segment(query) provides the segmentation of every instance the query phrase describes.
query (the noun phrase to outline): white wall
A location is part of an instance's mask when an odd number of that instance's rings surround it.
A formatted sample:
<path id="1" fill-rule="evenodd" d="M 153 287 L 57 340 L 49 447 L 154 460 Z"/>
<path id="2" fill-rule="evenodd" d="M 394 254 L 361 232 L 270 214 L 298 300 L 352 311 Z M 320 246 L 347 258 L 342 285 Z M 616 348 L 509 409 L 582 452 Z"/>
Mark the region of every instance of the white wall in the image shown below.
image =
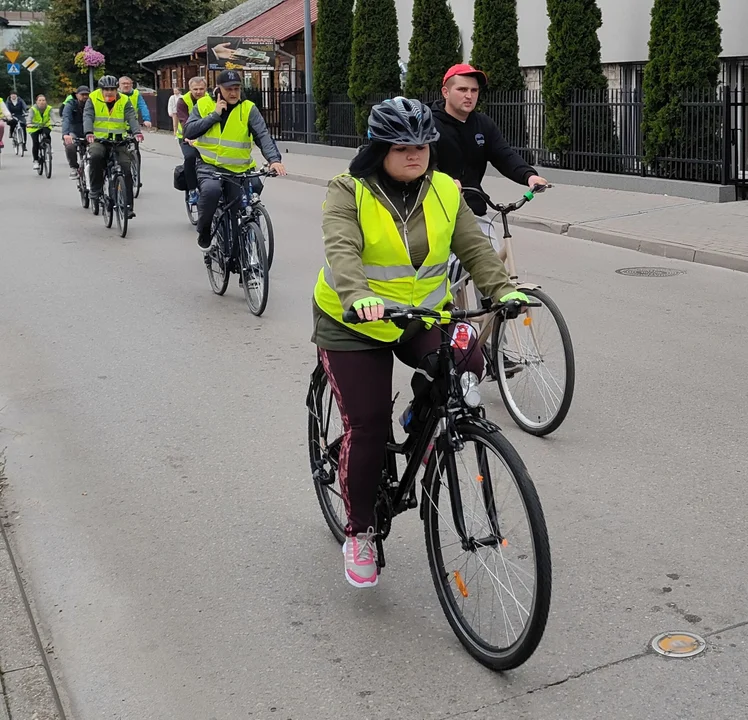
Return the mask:
<path id="1" fill-rule="evenodd" d="M 647 60 L 651 8 L 655 0 L 598 0 L 603 16 L 603 25 L 599 32 L 603 63 L 643 62 Z M 545 65 L 548 20 L 545 0 L 518 0 L 518 27 L 520 46 L 520 62 L 525 68 Z M 724 57 L 748 57 L 748 0 L 722 0 L 720 18 L 723 34 L 722 41 Z M 468 59 L 472 48 L 473 0 L 449 0 L 461 31 L 466 59 Z M 406 61 L 408 55 L 408 44 L 412 30 L 411 24 L 413 0 L 395 0 L 398 13 L 400 48 L 400 57 Z"/>

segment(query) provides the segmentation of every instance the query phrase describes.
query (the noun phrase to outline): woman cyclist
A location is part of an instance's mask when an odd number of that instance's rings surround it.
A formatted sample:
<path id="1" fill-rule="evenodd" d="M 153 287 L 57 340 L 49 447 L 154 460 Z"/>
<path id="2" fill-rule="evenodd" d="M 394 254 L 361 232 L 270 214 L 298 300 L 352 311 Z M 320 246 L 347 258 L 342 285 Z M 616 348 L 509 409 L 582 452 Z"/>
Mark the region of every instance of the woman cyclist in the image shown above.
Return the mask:
<path id="1" fill-rule="evenodd" d="M 314 289 L 314 328 L 313 337 L 340 410 L 344 431 L 338 474 L 347 514 L 346 541 L 343 547 L 346 579 L 354 587 L 372 587 L 378 583 L 373 535 L 374 509 L 391 417 L 393 356 L 413 368 L 440 344 L 441 329 L 414 322 L 404 331 L 381 319 L 386 306 L 417 306 L 440 310 L 451 302 L 446 266 L 451 252 L 458 257 L 483 293 L 499 302 L 514 298 L 527 302 L 526 296 L 515 291 L 505 269 L 451 177 L 436 171 L 434 144 L 439 138 L 430 109 L 418 101 L 397 97 L 374 107 L 368 120 L 370 144 L 352 161 L 348 173 L 331 180 L 323 212 L 323 231 L 326 261 Z M 465 351 L 455 350 L 459 372 L 470 371 L 483 375 L 482 352 L 473 352 L 474 336 Z M 343 324 L 343 311 L 354 308 L 365 324 Z"/>

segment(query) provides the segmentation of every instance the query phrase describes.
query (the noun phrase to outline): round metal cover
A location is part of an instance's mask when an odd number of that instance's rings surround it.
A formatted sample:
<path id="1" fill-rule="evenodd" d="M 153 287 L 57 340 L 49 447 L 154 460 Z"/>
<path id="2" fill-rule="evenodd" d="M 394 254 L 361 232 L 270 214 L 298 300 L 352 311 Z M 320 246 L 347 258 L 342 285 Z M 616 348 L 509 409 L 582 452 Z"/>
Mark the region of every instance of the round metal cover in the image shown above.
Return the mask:
<path id="1" fill-rule="evenodd" d="M 663 633 L 655 637 L 651 643 L 652 648 L 658 653 L 664 656 L 669 657 L 688 658 L 699 654 L 706 649 L 706 641 L 698 635 L 688 632 L 672 632 L 668 633 Z"/>
<path id="2" fill-rule="evenodd" d="M 676 275 L 685 274 L 685 271 L 675 269 L 659 267 L 632 267 L 630 268 L 622 268 L 615 271 L 618 274 L 633 277 L 652 277 L 657 278 L 678 276 Z"/>

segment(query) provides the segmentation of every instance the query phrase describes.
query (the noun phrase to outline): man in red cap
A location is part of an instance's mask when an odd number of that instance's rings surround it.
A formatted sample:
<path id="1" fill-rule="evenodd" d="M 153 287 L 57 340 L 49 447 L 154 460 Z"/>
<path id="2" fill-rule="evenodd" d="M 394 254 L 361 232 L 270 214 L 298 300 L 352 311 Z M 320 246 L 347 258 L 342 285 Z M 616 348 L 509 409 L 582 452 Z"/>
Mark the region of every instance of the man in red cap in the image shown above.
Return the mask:
<path id="1" fill-rule="evenodd" d="M 493 120 L 488 115 L 475 111 L 480 91 L 487 87 L 486 74 L 466 63 L 450 67 L 444 77 L 442 90 L 443 100 L 434 104 L 432 110 L 440 136 L 437 146 L 438 169 L 454 178 L 460 187 L 480 188 L 489 162 L 503 175 L 519 184 L 531 187 L 547 183 L 521 156 L 512 149 Z M 465 200 L 476 215 L 485 234 L 494 239 L 490 222 L 486 217 L 487 207 L 483 199 L 474 193 L 466 193 Z"/>

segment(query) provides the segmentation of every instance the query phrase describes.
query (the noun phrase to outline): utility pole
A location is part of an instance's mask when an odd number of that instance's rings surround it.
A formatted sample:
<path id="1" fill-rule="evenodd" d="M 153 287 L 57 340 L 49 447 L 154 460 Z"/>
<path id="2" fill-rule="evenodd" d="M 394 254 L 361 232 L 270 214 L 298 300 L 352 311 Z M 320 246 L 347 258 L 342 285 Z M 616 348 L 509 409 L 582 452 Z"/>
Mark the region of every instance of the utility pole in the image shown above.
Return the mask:
<path id="1" fill-rule="evenodd" d="M 305 57 L 305 78 L 306 110 L 306 128 L 307 142 L 312 142 L 314 125 L 312 116 L 314 107 L 313 100 L 313 69 L 312 65 L 313 61 L 312 42 L 311 5 L 310 0 L 304 0 L 304 35 Z"/>
<path id="2" fill-rule="evenodd" d="M 92 36 L 91 21 L 90 0 L 86 0 L 86 7 L 87 29 L 87 42 L 89 47 L 92 47 Z M 94 73 L 93 68 L 89 67 L 89 88 L 92 92 L 94 89 Z"/>

